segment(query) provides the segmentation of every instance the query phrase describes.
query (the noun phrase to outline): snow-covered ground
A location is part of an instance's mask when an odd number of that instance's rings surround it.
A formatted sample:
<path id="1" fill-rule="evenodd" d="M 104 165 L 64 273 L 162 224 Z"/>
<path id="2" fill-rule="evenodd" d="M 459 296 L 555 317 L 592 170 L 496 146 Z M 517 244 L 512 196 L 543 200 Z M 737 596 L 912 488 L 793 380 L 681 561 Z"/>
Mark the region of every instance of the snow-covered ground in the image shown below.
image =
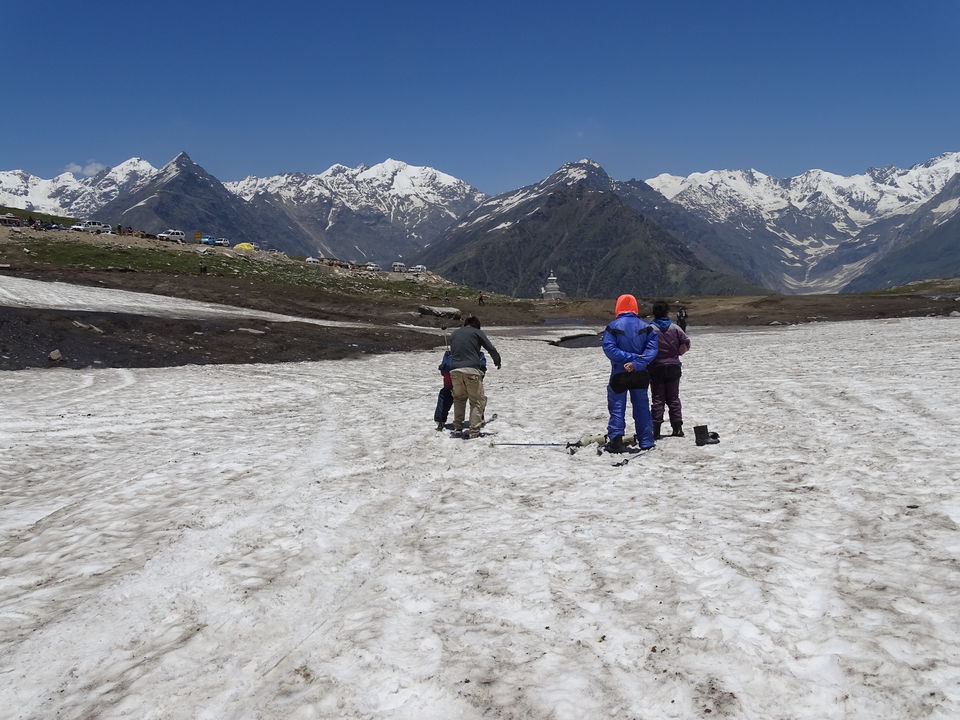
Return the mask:
<path id="1" fill-rule="evenodd" d="M 15 307 L 27 307 L 129 313 L 179 318 L 202 317 L 222 318 L 227 317 L 244 317 L 276 322 L 301 322 L 334 327 L 363 327 L 360 323 L 305 318 L 226 305 L 110 288 L 97 288 L 58 282 L 46 282 L 11 276 L 0 275 L 0 305 Z"/>
<path id="2" fill-rule="evenodd" d="M 960 320 L 912 319 L 716 332 L 694 328 L 682 386 L 688 426 L 704 422 L 721 434 L 721 444 L 697 448 L 692 437 L 663 439 L 656 450 L 620 468 L 588 449 L 571 456 L 559 447 L 491 446 L 491 442 L 561 442 L 604 429 L 606 364 L 599 349 L 568 350 L 490 330 L 505 365 L 487 376 L 491 438 L 464 442 L 433 430 L 439 351 L 331 362 L 129 370 L 30 370 L 0 375 L 0 715 L 4 718 L 697 718 L 883 719 L 960 717 L 960 451 L 958 447 Z"/>

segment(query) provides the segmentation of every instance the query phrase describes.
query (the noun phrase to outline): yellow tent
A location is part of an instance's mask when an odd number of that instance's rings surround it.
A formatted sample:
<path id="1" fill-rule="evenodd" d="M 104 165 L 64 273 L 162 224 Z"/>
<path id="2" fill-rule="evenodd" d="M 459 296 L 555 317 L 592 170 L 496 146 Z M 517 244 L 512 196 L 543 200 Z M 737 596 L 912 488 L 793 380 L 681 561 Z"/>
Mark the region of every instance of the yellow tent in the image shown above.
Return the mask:
<path id="1" fill-rule="evenodd" d="M 244 250 L 255 250 L 254 246 L 248 242 L 243 242 L 235 245 L 233 249 Z"/>

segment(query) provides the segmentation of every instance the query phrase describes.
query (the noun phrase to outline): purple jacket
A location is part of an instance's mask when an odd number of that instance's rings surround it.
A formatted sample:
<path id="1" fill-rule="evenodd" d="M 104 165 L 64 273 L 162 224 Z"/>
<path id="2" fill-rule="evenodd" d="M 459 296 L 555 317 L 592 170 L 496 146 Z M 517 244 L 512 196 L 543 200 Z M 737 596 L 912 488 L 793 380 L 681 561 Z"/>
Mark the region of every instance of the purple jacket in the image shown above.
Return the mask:
<path id="1" fill-rule="evenodd" d="M 681 365 L 680 356 L 692 347 L 690 339 L 676 324 L 671 323 L 666 329 L 659 327 L 659 347 L 657 356 L 650 366 Z"/>

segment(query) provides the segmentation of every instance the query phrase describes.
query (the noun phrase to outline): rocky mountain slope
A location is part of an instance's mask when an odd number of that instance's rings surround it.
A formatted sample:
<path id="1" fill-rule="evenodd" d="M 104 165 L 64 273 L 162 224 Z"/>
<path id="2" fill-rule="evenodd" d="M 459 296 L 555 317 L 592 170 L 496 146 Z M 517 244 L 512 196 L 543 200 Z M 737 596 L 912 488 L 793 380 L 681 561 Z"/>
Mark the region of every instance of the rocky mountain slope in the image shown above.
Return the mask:
<path id="1" fill-rule="evenodd" d="M 159 170 L 137 157 L 85 179 L 66 172 L 48 181 L 18 170 L 0 172 L 0 205 L 79 218 L 90 217 L 155 233 L 170 227 L 207 234 L 254 242 L 293 253 L 318 254 L 354 261 L 388 263 L 414 253 L 487 197 L 461 180 L 431 168 L 410 165 L 391 159 L 371 167 L 335 165 L 320 174 L 289 173 L 266 178 L 248 177 L 241 181 L 223 184 L 183 153 Z"/>
<path id="2" fill-rule="evenodd" d="M 793 178 L 775 179 L 755 170 L 731 170 L 696 173 L 684 178 L 665 174 L 646 180 L 649 185 L 711 225 L 725 243 L 727 258 L 748 278 L 784 292 L 827 292 L 842 289 L 897 244 L 889 235 L 914 224 L 908 219 L 939 194 L 960 171 L 960 153 L 947 153 L 904 170 L 891 166 L 847 177 L 813 169 Z M 948 221 L 952 214 L 944 212 L 930 218 L 937 224 Z M 731 248 L 738 257 L 729 257 Z"/>
<path id="3" fill-rule="evenodd" d="M 616 184 L 598 164 L 588 159 L 565 165 L 539 183 L 490 198 L 415 258 L 454 281 L 516 296 L 537 296 L 549 272 L 556 271 L 562 290 L 571 295 L 605 297 L 629 291 L 642 295 L 701 294 L 729 294 L 757 290 L 739 278 L 731 277 L 706 266 L 682 242 L 619 195 Z"/>
<path id="4" fill-rule="evenodd" d="M 311 239 L 312 244 L 326 255 L 348 260 L 385 262 L 406 258 L 418 250 L 482 201 L 486 196 L 464 182 L 431 168 L 415 166 L 390 159 L 371 167 L 335 165 L 322 173 L 314 175 L 293 173 L 264 178 L 249 177 L 241 181 L 227 184 L 227 188 L 259 210 L 279 212 Z"/>
<path id="5" fill-rule="evenodd" d="M 849 248 L 842 248 L 843 254 L 859 252 L 863 253 L 862 270 L 843 290 L 854 292 L 895 286 L 922 279 L 960 277 L 960 174 L 953 177 L 940 192 L 907 217 L 900 216 L 875 224 L 860 234 Z M 864 248 L 879 248 L 872 253 Z"/>
<path id="6" fill-rule="evenodd" d="M 229 238 L 234 241 L 267 243 L 294 253 L 310 254 L 313 250 L 309 237 L 280 213 L 267 208 L 256 208 L 227 190 L 223 184 L 190 159 L 186 153 L 181 153 L 165 166 L 137 185 L 132 191 L 121 194 L 97 210 L 97 217 L 113 225 L 133 226 L 155 234 L 171 228 Z"/>
<path id="7" fill-rule="evenodd" d="M 132 158 L 112 168 L 105 168 L 92 177 L 78 178 L 72 173 L 65 172 L 51 179 L 43 179 L 20 170 L 0 171 L 0 204 L 32 211 L 79 218 L 85 218 L 95 214 L 105 205 L 123 194 L 134 192 L 158 172 L 151 164 L 140 158 Z"/>
<path id="8" fill-rule="evenodd" d="M 957 274 L 952 263 L 958 210 L 960 153 L 947 153 L 904 170 L 891 166 L 847 177 L 815 169 L 783 180 L 752 170 L 713 171 L 682 177 L 663 174 L 649 180 L 614 181 L 594 162 L 571 163 L 541 182 L 489 199 L 466 183 L 433 169 L 389 160 L 371 167 L 335 165 L 321 174 L 290 173 L 223 184 L 183 154 L 159 170 L 137 157 L 85 179 L 66 172 L 48 181 L 18 170 L 0 172 L 0 204 L 72 217 L 91 217 L 156 233 L 168 227 L 250 241 L 294 253 L 327 255 L 357 262 L 422 261 L 486 285 L 534 295 L 548 271 L 566 272 L 577 288 L 594 287 L 586 268 L 600 250 L 639 238 L 637 222 L 672 237 L 668 252 L 658 242 L 642 251 L 668 257 L 679 246 L 684 254 L 665 276 L 682 277 L 681 267 L 708 269 L 729 277 L 718 286 L 733 289 L 729 276 L 786 293 L 830 292 L 924 279 L 926 273 Z M 550 221 L 537 228 L 534 198 L 552 196 L 550 208 L 557 210 L 560 195 L 576 184 L 581 203 L 589 192 L 612 194 L 621 204 L 600 209 L 596 197 L 572 214 L 554 212 Z M 590 254 L 574 253 L 575 239 L 559 246 L 544 234 L 557 238 L 579 236 L 593 245 Z M 520 264 L 506 246 L 526 243 Z M 604 263 L 590 271 L 597 277 L 609 275 L 613 268 Z M 630 262 L 652 268 L 652 259 L 638 256 Z M 618 247 L 616 252 L 633 257 L 638 248 Z M 512 211 L 521 205 L 532 214 L 526 219 Z M 481 245 L 483 269 L 474 268 Z M 691 287 L 715 286 L 698 278 Z"/>

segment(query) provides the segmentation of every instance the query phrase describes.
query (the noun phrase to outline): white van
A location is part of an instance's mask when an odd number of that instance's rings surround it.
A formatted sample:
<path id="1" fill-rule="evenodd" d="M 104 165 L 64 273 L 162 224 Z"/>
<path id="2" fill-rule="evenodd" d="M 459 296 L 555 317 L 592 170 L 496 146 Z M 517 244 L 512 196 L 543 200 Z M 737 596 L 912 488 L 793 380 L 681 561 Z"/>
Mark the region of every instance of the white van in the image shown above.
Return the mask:
<path id="1" fill-rule="evenodd" d="M 108 232 L 110 228 L 102 223 L 94 220 L 86 220 L 74 225 L 70 227 L 71 230 L 97 233 Z"/>
<path id="2" fill-rule="evenodd" d="M 392 272 L 406 272 L 406 265 L 401 262 L 393 262 L 391 268 Z"/>
<path id="3" fill-rule="evenodd" d="M 319 259 L 318 259 L 314 257 L 307 257 L 305 260 L 306 264 L 312 264 L 317 265 L 321 264 Z"/>
<path id="4" fill-rule="evenodd" d="M 164 232 L 157 235 L 157 238 L 161 240 L 170 241 L 181 243 L 185 242 L 185 233 L 182 231 L 173 229 L 169 229 Z"/>
<path id="5" fill-rule="evenodd" d="M 410 269 L 409 267 L 409 272 L 414 273 L 420 273 L 425 272 L 428 270 L 423 264 L 413 265 Z"/>

